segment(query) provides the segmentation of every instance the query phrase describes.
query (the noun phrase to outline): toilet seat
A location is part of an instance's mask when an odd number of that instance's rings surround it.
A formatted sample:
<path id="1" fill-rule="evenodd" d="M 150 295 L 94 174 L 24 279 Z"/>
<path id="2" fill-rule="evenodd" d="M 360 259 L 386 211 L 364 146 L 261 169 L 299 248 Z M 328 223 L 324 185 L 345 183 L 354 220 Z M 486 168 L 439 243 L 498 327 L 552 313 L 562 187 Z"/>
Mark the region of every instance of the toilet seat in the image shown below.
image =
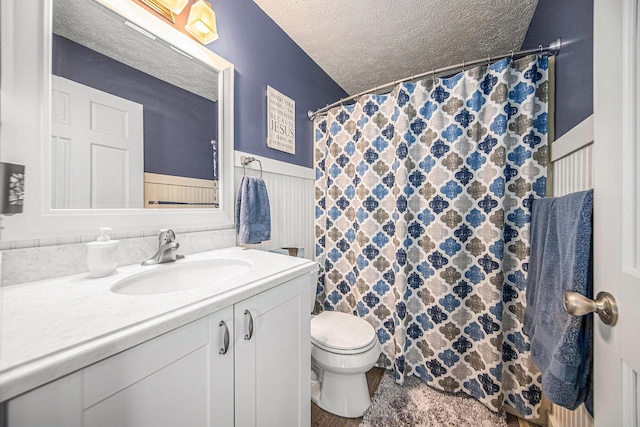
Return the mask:
<path id="1" fill-rule="evenodd" d="M 314 317 L 311 322 L 311 341 L 313 345 L 327 352 L 344 355 L 364 353 L 373 348 L 377 343 L 377 337 L 374 328 L 366 321 L 356 316 L 340 312 L 325 311 Z"/>

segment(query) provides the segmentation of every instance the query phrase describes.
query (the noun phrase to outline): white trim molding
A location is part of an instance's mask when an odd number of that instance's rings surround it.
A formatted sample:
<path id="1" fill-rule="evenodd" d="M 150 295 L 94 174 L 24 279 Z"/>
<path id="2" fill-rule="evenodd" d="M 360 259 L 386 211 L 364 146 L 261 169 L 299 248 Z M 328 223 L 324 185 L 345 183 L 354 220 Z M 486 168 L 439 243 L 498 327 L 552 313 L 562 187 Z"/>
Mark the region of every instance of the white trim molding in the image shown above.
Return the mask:
<path id="1" fill-rule="evenodd" d="M 551 162 L 555 162 L 591 144 L 594 142 L 594 116 L 592 114 L 565 134 L 556 140 L 551 145 Z"/>

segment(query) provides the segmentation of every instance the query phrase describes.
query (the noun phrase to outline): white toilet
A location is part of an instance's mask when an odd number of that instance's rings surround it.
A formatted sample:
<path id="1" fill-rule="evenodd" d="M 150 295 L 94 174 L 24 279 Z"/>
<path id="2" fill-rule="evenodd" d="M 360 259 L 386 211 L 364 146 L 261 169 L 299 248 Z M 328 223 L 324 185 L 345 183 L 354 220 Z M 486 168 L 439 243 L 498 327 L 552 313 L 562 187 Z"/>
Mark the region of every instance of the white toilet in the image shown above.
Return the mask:
<path id="1" fill-rule="evenodd" d="M 312 401 L 326 411 L 343 417 L 354 418 L 361 417 L 371 404 L 365 373 L 375 365 L 382 351 L 374 329 L 368 322 L 354 315 L 338 312 L 325 311 L 311 319 L 311 362 L 312 370 L 311 393 Z"/>

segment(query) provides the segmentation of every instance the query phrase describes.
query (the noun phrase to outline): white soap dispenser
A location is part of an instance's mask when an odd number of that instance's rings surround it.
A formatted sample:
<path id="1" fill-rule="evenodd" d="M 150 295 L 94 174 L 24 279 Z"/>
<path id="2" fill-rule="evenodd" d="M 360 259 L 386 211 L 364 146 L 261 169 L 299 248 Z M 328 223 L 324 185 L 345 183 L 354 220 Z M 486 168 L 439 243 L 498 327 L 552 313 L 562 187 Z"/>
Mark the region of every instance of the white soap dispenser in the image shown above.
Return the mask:
<path id="1" fill-rule="evenodd" d="M 118 240 L 111 240 L 107 233 L 113 229 L 106 227 L 99 227 L 100 235 L 95 242 L 91 242 L 87 243 L 88 250 L 87 263 L 90 272 L 89 277 L 95 278 L 107 276 L 116 273 L 116 269 L 118 262 Z"/>

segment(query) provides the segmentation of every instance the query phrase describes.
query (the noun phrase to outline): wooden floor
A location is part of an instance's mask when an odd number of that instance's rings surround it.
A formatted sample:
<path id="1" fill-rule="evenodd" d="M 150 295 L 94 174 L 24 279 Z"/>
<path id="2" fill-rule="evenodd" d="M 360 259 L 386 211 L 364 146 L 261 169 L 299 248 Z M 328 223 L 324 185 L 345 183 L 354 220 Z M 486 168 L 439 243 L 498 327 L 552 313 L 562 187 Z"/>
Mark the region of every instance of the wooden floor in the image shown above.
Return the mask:
<path id="1" fill-rule="evenodd" d="M 311 427 L 358 427 L 362 421 L 362 417 L 353 419 L 340 417 L 325 411 L 312 402 L 311 405 Z M 366 374 L 370 397 L 373 397 L 376 391 L 384 373 L 384 369 L 375 367 Z M 507 421 L 508 427 L 526 427 L 530 424 L 510 414 L 507 414 Z"/>

